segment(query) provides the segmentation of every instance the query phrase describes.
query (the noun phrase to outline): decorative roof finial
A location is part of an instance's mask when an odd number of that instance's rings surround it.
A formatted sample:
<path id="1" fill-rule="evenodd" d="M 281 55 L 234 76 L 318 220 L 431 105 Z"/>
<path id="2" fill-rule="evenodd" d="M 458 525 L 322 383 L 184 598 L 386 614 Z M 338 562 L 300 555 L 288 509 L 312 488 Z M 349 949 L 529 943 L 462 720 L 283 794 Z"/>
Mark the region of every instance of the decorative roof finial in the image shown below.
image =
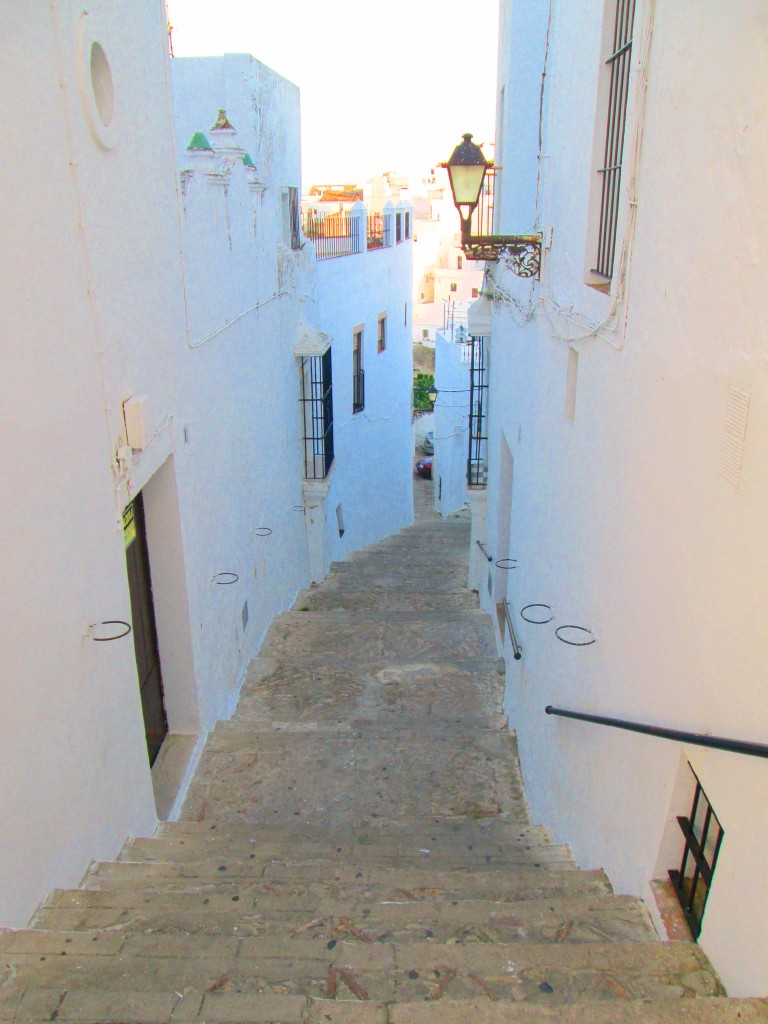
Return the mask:
<path id="1" fill-rule="evenodd" d="M 214 131 L 217 130 L 235 130 L 233 126 L 229 121 L 226 115 L 226 110 L 222 108 L 218 112 L 218 116 L 216 122 L 210 130 Z"/>

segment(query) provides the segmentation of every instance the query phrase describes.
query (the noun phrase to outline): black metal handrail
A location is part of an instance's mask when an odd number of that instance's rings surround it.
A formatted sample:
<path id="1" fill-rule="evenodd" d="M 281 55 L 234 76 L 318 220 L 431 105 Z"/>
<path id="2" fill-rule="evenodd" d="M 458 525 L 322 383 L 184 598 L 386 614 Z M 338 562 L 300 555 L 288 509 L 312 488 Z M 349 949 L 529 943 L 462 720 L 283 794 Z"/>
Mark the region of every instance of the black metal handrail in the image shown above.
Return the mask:
<path id="1" fill-rule="evenodd" d="M 479 547 L 483 554 L 489 562 L 493 561 L 493 557 L 487 550 L 484 544 L 480 540 L 476 540 L 475 544 Z"/>
<path id="2" fill-rule="evenodd" d="M 620 719 L 583 713 L 559 708 L 548 705 L 545 709 L 545 713 L 617 728 L 666 739 L 737 753 L 768 758 L 768 744 L 763 744 L 726 738 L 633 722 Z"/>
<path id="3" fill-rule="evenodd" d="M 522 656 L 522 648 L 519 647 L 514 630 L 509 603 L 506 597 L 502 602 L 508 630 L 513 650 L 513 655 L 515 660 L 520 660 Z"/>

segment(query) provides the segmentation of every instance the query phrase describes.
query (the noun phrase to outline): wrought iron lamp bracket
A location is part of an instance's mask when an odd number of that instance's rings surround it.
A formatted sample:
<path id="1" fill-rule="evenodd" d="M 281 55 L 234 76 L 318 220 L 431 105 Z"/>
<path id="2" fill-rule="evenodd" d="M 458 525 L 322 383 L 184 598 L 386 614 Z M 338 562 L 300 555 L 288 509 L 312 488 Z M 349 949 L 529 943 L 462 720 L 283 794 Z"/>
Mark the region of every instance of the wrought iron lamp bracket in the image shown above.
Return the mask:
<path id="1" fill-rule="evenodd" d="M 462 230 L 462 249 L 468 259 L 497 262 L 501 257 L 505 257 L 512 272 L 522 278 L 538 277 L 540 271 L 542 234 L 522 235 L 498 235 L 472 236 L 468 230 Z"/>

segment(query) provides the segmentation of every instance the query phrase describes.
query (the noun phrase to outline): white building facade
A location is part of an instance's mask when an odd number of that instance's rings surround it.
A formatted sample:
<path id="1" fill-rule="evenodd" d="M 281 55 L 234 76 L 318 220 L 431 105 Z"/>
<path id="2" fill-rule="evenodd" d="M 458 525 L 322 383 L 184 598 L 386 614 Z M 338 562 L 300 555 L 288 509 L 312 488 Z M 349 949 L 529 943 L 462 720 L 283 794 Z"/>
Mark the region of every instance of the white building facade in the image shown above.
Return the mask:
<path id="1" fill-rule="evenodd" d="M 298 89 L 248 55 L 170 62 L 163 5 L 150 0 L 122 6 L 98 1 L 88 11 L 66 2 L 0 15 L 4 36 L 17 41 L 1 71 L 15 124 L 2 165 L 8 205 L 2 283 L 4 355 L 2 541 L 3 832 L 0 841 L 0 926 L 24 925 L 48 889 L 76 884 L 93 859 L 113 859 L 128 835 L 151 835 L 159 817 L 174 816 L 208 730 L 233 710 L 246 669 L 273 618 L 336 558 L 411 521 L 410 394 L 409 244 L 392 253 L 383 281 L 357 270 L 366 300 L 332 295 L 337 279 L 318 280 L 314 248 L 301 235 L 297 216 L 300 176 Z M 308 477 L 303 361 L 351 345 L 346 323 L 364 323 L 375 344 L 377 317 L 385 312 L 390 330 L 368 409 L 387 419 L 391 463 L 358 456 L 380 442 L 378 423 L 334 421 L 336 455 L 310 436 L 309 451 L 329 462 L 325 496 Z M 339 538 L 337 505 L 350 527 Z M 27 160 L 45 139 L 45 159 Z M 335 408 L 347 403 L 342 380 Z"/>
<path id="2" fill-rule="evenodd" d="M 567 0 L 556 5 L 502 0 L 496 161 L 503 169 L 496 189 L 496 234 L 542 232 L 541 277 L 516 278 L 504 259 L 493 266 L 485 289 L 493 294 L 487 508 L 477 501 L 474 531 L 493 555 L 490 564 L 473 544 L 472 582 L 489 610 L 508 600 L 523 657 L 515 662 L 506 630 L 501 635 L 507 662 L 507 711 L 517 732 L 531 813 L 571 845 L 580 867 L 604 867 L 617 890 L 645 896 L 651 909 L 670 869 L 680 869 L 686 844 L 677 816 L 691 819 L 709 865 L 718 855 L 698 938 L 732 995 L 768 993 L 768 760 L 546 715 L 549 706 L 743 741 L 768 742 L 768 690 L 765 685 L 768 540 L 764 527 L 768 502 L 766 314 L 762 300 L 768 215 L 763 178 L 768 161 L 768 24 L 764 2 L 747 3 L 726 14 L 707 5 L 684 9 L 666 0 Z M 693 852 L 683 871 L 691 884 Z M 713 811 L 703 836 L 706 804 Z"/>

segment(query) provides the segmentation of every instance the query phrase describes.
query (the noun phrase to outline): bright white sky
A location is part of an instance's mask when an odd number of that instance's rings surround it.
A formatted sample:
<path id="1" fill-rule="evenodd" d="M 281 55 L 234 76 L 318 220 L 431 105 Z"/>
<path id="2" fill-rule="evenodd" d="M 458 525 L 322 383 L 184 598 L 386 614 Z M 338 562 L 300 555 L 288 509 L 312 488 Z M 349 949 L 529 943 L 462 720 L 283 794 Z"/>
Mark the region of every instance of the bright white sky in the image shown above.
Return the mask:
<path id="1" fill-rule="evenodd" d="M 386 170 L 419 177 L 449 156 L 465 131 L 471 131 L 478 143 L 493 141 L 499 0 L 473 0 L 468 4 L 450 0 L 363 0 L 343 6 L 307 0 L 167 0 L 176 56 L 215 55 L 230 52 L 248 52 L 301 87 L 303 187 L 318 181 L 360 183 Z"/>

